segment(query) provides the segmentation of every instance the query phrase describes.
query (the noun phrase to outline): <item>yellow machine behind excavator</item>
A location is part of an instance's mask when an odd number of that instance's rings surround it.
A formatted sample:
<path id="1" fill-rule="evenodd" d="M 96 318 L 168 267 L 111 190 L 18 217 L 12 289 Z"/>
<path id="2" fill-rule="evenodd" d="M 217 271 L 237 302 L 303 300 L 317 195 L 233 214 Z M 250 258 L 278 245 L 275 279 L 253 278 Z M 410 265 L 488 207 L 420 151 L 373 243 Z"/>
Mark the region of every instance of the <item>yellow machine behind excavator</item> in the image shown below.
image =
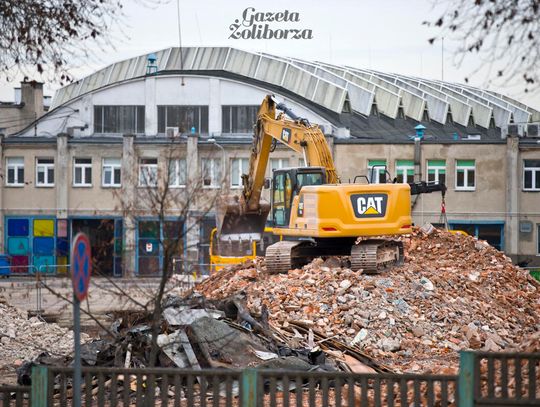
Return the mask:
<path id="1" fill-rule="evenodd" d="M 410 184 L 403 183 L 379 184 L 340 183 L 328 145 L 320 128 L 297 116 L 284 105 L 276 102 L 273 96 L 268 95 L 261 104 L 256 122 L 248 175 L 243 175 L 243 190 L 241 196 L 228 196 L 218 205 L 217 222 L 218 237 L 222 242 L 260 240 L 271 209 L 274 233 L 282 235 L 284 240 L 269 246 L 266 251 L 266 262 L 269 272 L 284 272 L 292 268 L 301 266 L 316 257 L 347 256 L 353 270 L 362 269 L 366 272 L 378 272 L 391 265 L 398 264 L 403 260 L 403 249 L 400 242 L 391 239 L 370 237 L 406 234 L 411 231 L 411 194 L 415 194 L 447 190 L 443 184 L 422 182 Z M 265 173 L 269 157 L 278 142 L 303 155 L 307 167 L 298 167 L 273 170 L 271 194 L 271 205 L 260 198 L 265 182 Z M 277 109 L 282 112 L 276 116 Z"/>
<path id="2" fill-rule="evenodd" d="M 209 248 L 210 266 L 211 273 L 220 271 L 223 268 L 231 265 L 244 263 L 248 260 L 253 260 L 258 256 L 264 256 L 266 248 L 270 245 L 282 239 L 282 235 L 274 235 L 272 227 L 265 227 L 262 239 L 258 241 L 220 241 L 217 237 L 217 227 L 211 231 Z"/>

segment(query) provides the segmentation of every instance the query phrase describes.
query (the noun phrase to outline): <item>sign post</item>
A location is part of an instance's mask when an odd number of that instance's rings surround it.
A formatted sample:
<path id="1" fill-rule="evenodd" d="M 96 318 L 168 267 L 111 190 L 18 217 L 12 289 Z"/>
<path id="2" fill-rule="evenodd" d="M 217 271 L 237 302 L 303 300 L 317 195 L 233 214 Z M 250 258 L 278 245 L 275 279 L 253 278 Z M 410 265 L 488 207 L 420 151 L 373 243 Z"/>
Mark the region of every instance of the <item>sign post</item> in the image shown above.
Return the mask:
<path id="1" fill-rule="evenodd" d="M 73 407 L 81 407 L 81 357 L 80 334 L 80 302 L 87 298 L 89 284 L 92 267 L 91 248 L 89 239 L 84 233 L 78 233 L 75 237 L 73 241 L 71 253 L 73 296 L 74 340 L 75 355 L 74 362 L 73 393 Z"/>

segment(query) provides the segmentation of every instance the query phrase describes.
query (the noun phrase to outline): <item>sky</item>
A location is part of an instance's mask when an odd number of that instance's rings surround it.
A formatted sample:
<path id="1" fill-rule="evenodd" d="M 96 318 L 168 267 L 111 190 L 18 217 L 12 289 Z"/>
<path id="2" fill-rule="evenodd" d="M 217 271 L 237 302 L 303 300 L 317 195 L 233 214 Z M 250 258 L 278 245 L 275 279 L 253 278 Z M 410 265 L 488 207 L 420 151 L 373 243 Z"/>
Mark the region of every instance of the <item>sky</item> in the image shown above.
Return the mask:
<path id="1" fill-rule="evenodd" d="M 444 42 L 444 53 L 439 39 L 431 46 L 427 40 L 440 33 L 435 29 L 427 27 L 421 22 L 438 18 L 443 10 L 440 5 L 434 6 L 433 0 L 323 0 L 275 0 L 271 2 L 256 0 L 125 0 L 123 16 L 119 17 L 108 34 L 113 46 L 102 49 L 94 47 L 93 57 L 83 61 L 71 71 L 77 80 L 101 68 L 115 62 L 179 44 L 177 1 L 180 2 L 181 37 L 183 46 L 231 46 L 250 51 L 260 51 L 278 55 L 327 62 L 427 78 L 463 83 L 465 77 L 469 77 L 469 84 L 498 91 L 540 110 L 540 92 L 526 93 L 520 84 L 490 83 L 496 74 L 472 55 L 460 65 L 456 65 L 455 44 L 448 37 Z M 270 23 L 273 28 L 285 27 L 311 29 L 313 39 L 260 40 L 230 39 L 230 25 L 237 19 L 242 20 L 242 14 L 247 7 L 253 7 L 258 12 L 277 12 L 286 10 L 299 13 L 299 22 L 289 23 Z M 0 100 L 8 101 L 13 99 L 13 83 L 0 82 Z M 52 95 L 60 85 L 46 82 L 46 94 Z"/>

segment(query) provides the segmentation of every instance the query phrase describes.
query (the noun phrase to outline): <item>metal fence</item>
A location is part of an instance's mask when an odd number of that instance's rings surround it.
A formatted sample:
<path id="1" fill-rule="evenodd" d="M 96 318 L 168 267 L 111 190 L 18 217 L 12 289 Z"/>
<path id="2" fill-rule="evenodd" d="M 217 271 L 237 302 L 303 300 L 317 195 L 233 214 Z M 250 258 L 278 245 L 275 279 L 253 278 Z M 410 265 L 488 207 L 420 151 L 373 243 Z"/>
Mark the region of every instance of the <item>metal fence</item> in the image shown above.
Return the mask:
<path id="1" fill-rule="evenodd" d="M 382 374 L 358 374 L 339 372 L 290 372 L 261 370 L 257 372 L 257 406 L 283 407 L 296 406 L 332 406 L 341 407 L 362 406 L 387 407 L 410 406 L 455 406 L 457 398 L 457 376 L 441 375 L 422 375 L 404 374 L 400 375 Z"/>
<path id="2" fill-rule="evenodd" d="M 162 369 L 130 369 L 85 367 L 82 371 L 82 406 L 121 406 L 228 407 L 325 407 L 329 406 L 344 407 L 360 406 L 387 407 L 423 406 L 434 407 L 540 406 L 540 353 L 492 353 L 463 351 L 461 355 L 459 375 L 359 374 L 340 372 L 305 372 L 301 371 L 256 369 L 234 370 L 205 369 L 201 370 Z M 71 406 L 73 401 L 73 370 L 69 368 L 34 366 L 32 373 L 32 388 L 10 386 L 0 387 L 0 396 L 4 406 L 30 406 L 28 395 L 31 389 L 32 407 L 58 406 L 63 407 Z"/>
<path id="3" fill-rule="evenodd" d="M 31 387 L 27 386 L 16 386 L 0 385 L 0 405 L 3 407 L 30 407 L 30 395 Z"/>
<path id="4" fill-rule="evenodd" d="M 240 405 L 241 371 L 212 369 L 204 370 L 188 370 L 156 368 L 152 369 L 87 368 L 82 368 L 82 379 L 81 394 L 82 406 L 173 406 L 177 407 L 184 406 L 218 406 L 231 407 Z M 48 368 L 46 392 L 47 406 L 67 407 L 72 405 L 72 398 L 73 392 L 71 386 L 73 375 L 73 370 L 69 368 Z"/>
<path id="5" fill-rule="evenodd" d="M 82 406 L 176 406 L 196 407 L 203 406 L 219 407 L 246 406 L 252 407 L 333 406 L 339 407 L 366 406 L 377 406 L 400 407 L 412 405 L 417 406 L 455 406 L 457 402 L 457 376 L 421 375 L 358 374 L 339 372 L 312 372 L 247 369 L 243 371 L 210 369 L 204 370 L 83 368 Z M 47 374 L 46 397 L 48 406 L 72 406 L 72 384 L 73 370 L 69 368 L 49 368 Z"/>
<path id="6" fill-rule="evenodd" d="M 476 406 L 517 405 L 540 406 L 540 353 L 525 354 L 521 353 L 475 353 L 474 364 L 474 396 Z"/>

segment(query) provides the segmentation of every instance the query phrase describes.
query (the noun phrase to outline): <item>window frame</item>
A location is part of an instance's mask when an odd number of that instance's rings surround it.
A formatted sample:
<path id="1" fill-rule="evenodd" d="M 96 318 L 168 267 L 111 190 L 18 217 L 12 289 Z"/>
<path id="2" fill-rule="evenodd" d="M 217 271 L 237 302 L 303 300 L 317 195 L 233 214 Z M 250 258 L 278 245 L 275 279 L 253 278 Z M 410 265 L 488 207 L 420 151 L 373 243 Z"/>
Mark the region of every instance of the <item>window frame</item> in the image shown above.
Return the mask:
<path id="1" fill-rule="evenodd" d="M 101 181 L 102 179 L 101 186 L 104 188 L 120 188 L 122 183 L 122 165 L 121 158 L 117 157 L 103 157 L 102 160 L 102 174 Z M 105 181 L 106 168 L 111 168 L 111 183 L 107 184 Z M 120 181 L 118 184 L 114 182 L 116 168 L 120 171 Z M 112 159 L 121 161 L 119 164 L 105 164 L 105 160 L 110 160 Z"/>
<path id="2" fill-rule="evenodd" d="M 523 163 L 522 168 L 523 168 L 522 175 L 522 191 L 529 192 L 540 192 L 540 187 L 535 187 L 537 180 L 540 179 L 540 166 L 536 167 L 526 167 L 526 161 L 540 161 L 533 159 L 523 159 Z M 525 182 L 525 175 L 526 171 L 530 171 L 532 173 L 531 182 L 531 187 L 526 189 Z"/>
<path id="3" fill-rule="evenodd" d="M 73 175 L 72 185 L 73 187 L 82 188 L 86 187 L 87 188 L 93 186 L 92 179 L 93 179 L 92 172 L 93 161 L 92 158 L 86 157 L 73 157 L 73 170 L 72 177 Z M 81 182 L 79 183 L 76 182 L 76 173 L 79 168 L 81 171 Z M 86 177 L 86 169 L 90 169 L 90 182 L 87 182 Z M 90 160 L 90 163 L 77 163 L 77 160 Z"/>
<path id="4" fill-rule="evenodd" d="M 426 160 L 426 178 L 428 182 L 430 182 L 429 177 L 429 171 L 432 170 L 434 171 L 434 178 L 433 182 L 440 182 L 441 169 L 444 173 L 445 178 L 444 182 L 446 185 L 447 179 L 447 171 L 446 160 L 431 159 L 427 159 L 429 160 Z M 441 166 L 439 163 L 439 165 L 431 164 L 430 166 L 430 161 L 433 162 L 437 161 L 438 162 L 443 161 L 445 165 Z"/>
<path id="5" fill-rule="evenodd" d="M 54 157 L 35 157 L 35 166 L 36 164 L 35 173 L 36 178 L 35 186 L 38 187 L 48 188 L 56 186 L 54 181 L 55 175 L 55 161 Z M 44 179 L 47 182 L 39 183 L 39 173 L 40 168 L 45 168 L 44 175 Z M 53 173 L 53 183 L 49 182 L 49 169 L 52 169 Z M 39 163 L 40 160 L 52 160 L 52 163 Z"/>
<path id="6" fill-rule="evenodd" d="M 193 128 L 195 126 L 195 133 L 202 134 L 209 134 L 210 118 L 210 106 L 206 104 L 199 105 L 156 105 L 157 113 L 157 126 L 159 134 L 167 134 L 167 127 L 177 127 L 180 134 L 191 133 L 191 127 L 182 129 L 176 122 L 172 125 L 168 125 L 169 114 L 173 114 L 173 110 L 177 109 L 179 115 L 186 114 L 188 109 L 197 109 L 197 117 L 196 119 L 197 123 L 191 123 Z M 161 120 L 163 120 L 163 128 L 161 128 Z M 186 123 L 186 127 L 190 125 Z"/>
<path id="7" fill-rule="evenodd" d="M 24 166 L 25 168 L 24 161 L 24 157 L 14 156 L 6 157 L 6 172 L 5 185 L 8 187 L 24 187 L 25 183 L 24 181 L 25 175 Z M 11 183 L 9 181 L 9 170 L 13 168 L 14 174 L 14 178 L 15 182 Z M 17 159 L 22 160 L 22 164 L 18 163 L 14 163 L 10 164 L 9 161 Z M 22 183 L 19 179 L 18 171 L 22 168 Z"/>
<path id="8" fill-rule="evenodd" d="M 457 160 L 456 158 L 455 165 L 455 191 L 476 191 L 476 159 L 463 159 Z M 461 186 L 458 186 L 458 171 L 463 169 L 464 173 L 464 181 L 465 185 Z M 471 170 L 473 171 L 474 181 L 474 186 L 471 187 L 466 185 L 467 184 L 468 174 Z M 460 165 L 458 161 L 474 161 L 474 166 L 466 165 Z"/>
<path id="9" fill-rule="evenodd" d="M 93 114 L 93 121 L 94 133 L 101 134 L 144 134 L 145 132 L 146 121 L 145 117 L 146 113 L 146 109 L 145 105 L 94 105 Z M 105 114 L 107 108 L 117 109 L 114 115 L 119 115 L 121 108 L 134 108 L 134 121 L 133 126 L 134 130 L 112 131 L 106 131 L 105 120 Z M 101 119 L 98 127 L 96 125 L 99 117 Z M 140 118 L 139 115 L 139 109 L 140 111 Z"/>
<path id="10" fill-rule="evenodd" d="M 159 176 L 158 171 L 159 160 L 155 157 L 140 157 L 138 164 L 138 186 L 142 188 L 154 188 L 158 186 L 158 180 Z M 142 182 L 143 178 L 143 169 L 155 169 L 155 182 L 152 184 L 144 183 Z M 143 163 L 143 160 L 155 160 L 157 163 Z"/>
<path id="11" fill-rule="evenodd" d="M 288 157 L 284 157 L 282 158 L 271 158 L 270 161 L 270 169 L 271 173 L 274 169 L 279 169 L 286 168 L 290 167 L 290 160 Z M 279 164 L 276 166 L 272 165 L 275 163 Z M 286 160 L 287 165 L 284 165 L 284 163 Z"/>
<path id="12" fill-rule="evenodd" d="M 403 183 L 403 184 L 411 182 L 414 182 L 414 161 L 412 160 L 396 160 L 395 164 L 396 166 L 396 180 L 399 176 L 401 171 L 403 171 L 403 180 L 402 182 L 396 181 L 399 183 Z M 407 165 L 404 165 L 403 162 L 407 162 Z M 409 171 L 412 171 L 412 174 L 409 174 Z M 411 177 L 411 179 L 409 182 L 409 177 Z M 410 164 L 408 163 L 412 163 L 412 165 Z"/>
<path id="13" fill-rule="evenodd" d="M 211 189 L 220 188 L 223 180 L 222 171 L 222 162 L 221 158 L 209 157 L 201 157 L 201 173 L 203 181 L 203 188 L 207 189 Z M 212 162 L 210 169 L 210 175 L 211 185 L 204 185 L 205 176 L 205 172 L 204 163 L 207 161 Z M 216 175 L 220 175 L 221 180 L 216 179 Z M 216 166 L 218 169 L 218 174 L 216 174 Z"/>
<path id="14" fill-rule="evenodd" d="M 222 134 L 253 134 L 253 126 L 257 119 L 257 114 L 260 106 L 256 105 L 222 105 L 222 126 L 221 130 Z M 253 120 L 248 128 L 244 129 L 233 129 L 233 117 L 241 113 L 237 111 L 240 107 L 246 110 L 246 116 L 251 113 L 255 113 Z M 229 128 L 225 128 L 227 123 Z M 239 131 L 241 130 L 247 130 L 245 131 Z"/>
<path id="15" fill-rule="evenodd" d="M 184 156 L 180 158 L 177 158 L 169 160 L 168 170 L 169 172 L 169 188 L 185 188 L 187 184 L 187 176 L 188 178 L 187 169 L 187 160 Z M 171 166 L 174 162 L 174 166 L 175 180 L 178 182 L 171 183 L 172 178 L 171 173 Z M 182 169 L 184 172 L 184 183 L 179 182 L 181 178 L 180 173 L 181 175 Z"/>
<path id="16" fill-rule="evenodd" d="M 247 174 L 249 170 L 249 158 L 243 157 L 236 157 L 230 159 L 230 171 L 231 177 L 230 184 L 231 188 L 235 188 L 238 189 L 243 187 L 242 180 L 242 174 Z M 235 161 L 239 161 L 238 179 L 234 180 L 233 164 Z M 237 184 L 233 183 L 238 180 Z M 245 164 L 245 172 L 244 169 L 244 162 Z"/>

